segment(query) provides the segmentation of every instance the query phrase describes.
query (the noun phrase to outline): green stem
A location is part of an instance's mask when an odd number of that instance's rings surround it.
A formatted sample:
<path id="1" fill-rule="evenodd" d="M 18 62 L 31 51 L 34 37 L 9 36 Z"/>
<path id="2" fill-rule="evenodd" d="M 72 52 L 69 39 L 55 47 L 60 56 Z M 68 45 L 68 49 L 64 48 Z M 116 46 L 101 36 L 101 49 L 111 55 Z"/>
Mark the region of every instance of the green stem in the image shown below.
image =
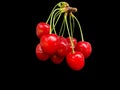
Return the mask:
<path id="1" fill-rule="evenodd" d="M 61 9 L 62 8 L 69 6 L 70 5 L 66 2 L 62 2 L 64 1 L 60 2 L 59 1 L 58 5 Z"/>
<path id="2" fill-rule="evenodd" d="M 65 27 L 66 23 L 65 25 L 65 19 L 63 25 L 63 29 L 62 36 L 63 36 L 65 31 Z"/>
<path id="3" fill-rule="evenodd" d="M 60 9 L 55 9 L 52 13 L 50 17 L 50 35 L 52 32 L 52 26 L 53 28 L 52 24 L 53 26 L 52 21 L 54 13 L 58 10 L 58 13 Z M 56 31 L 55 32 L 56 34 Z"/>
<path id="4" fill-rule="evenodd" d="M 69 13 L 69 18 L 70 26 L 71 38 L 73 38 L 73 33 L 71 20 L 71 15 Z"/>
<path id="5" fill-rule="evenodd" d="M 54 27 L 52 27 L 55 33 L 56 33 L 55 27 L 57 23 L 54 23 L 56 19 L 57 16 L 58 18 L 57 17 L 57 21 L 58 23 L 58 19 L 59 19 L 61 15 L 60 11 L 56 12 L 53 18 L 53 22 L 52 26 Z M 59 15 L 60 16 L 58 16 L 58 15 Z"/>
<path id="6" fill-rule="evenodd" d="M 62 23 L 59 34 L 60 37 L 60 35 L 63 36 L 65 31 L 65 27 L 66 23 L 65 24 L 65 20 L 64 17 Z M 62 30 L 62 29 L 63 29 L 64 30 Z M 62 35 L 61 33 L 62 32 Z"/>
<path id="7" fill-rule="evenodd" d="M 52 13 L 58 5 L 57 3 L 52 10 L 46 22 L 47 24 L 48 22 L 49 21 L 52 14 Z"/>
<path id="8" fill-rule="evenodd" d="M 80 23 L 76 17 L 72 14 L 72 16 L 76 21 L 78 25 L 80 30 L 81 36 L 82 41 L 84 41 L 82 30 Z"/>
<path id="9" fill-rule="evenodd" d="M 72 30 L 73 34 L 74 35 L 75 23 L 74 19 L 71 14 L 72 20 L 72 26 L 73 24 L 72 28 L 73 27 L 72 29 L 73 31 Z"/>
<path id="10" fill-rule="evenodd" d="M 59 31 L 59 35 L 60 37 L 63 27 L 64 23 L 64 19 L 63 19 L 61 27 Z"/>
<path id="11" fill-rule="evenodd" d="M 65 13 L 65 16 L 64 16 L 67 28 L 68 33 L 70 40 L 70 41 L 72 48 L 72 53 L 76 52 L 74 51 L 74 47 L 72 39 L 70 35 L 68 24 L 67 19 L 67 13 Z"/>
<path id="12" fill-rule="evenodd" d="M 60 18 L 62 13 L 60 13 L 56 21 L 55 25 L 55 27 L 58 22 Z"/>
<path id="13" fill-rule="evenodd" d="M 63 6 L 69 5 L 68 6 L 70 5 L 66 2 L 62 2 L 64 1 L 57 3 L 53 8 L 49 16 L 48 17 L 47 21 L 45 22 L 48 23 L 52 14 L 52 13 L 57 7 L 62 8 L 64 7 L 61 7 L 61 4 L 65 3 L 64 4 Z"/>

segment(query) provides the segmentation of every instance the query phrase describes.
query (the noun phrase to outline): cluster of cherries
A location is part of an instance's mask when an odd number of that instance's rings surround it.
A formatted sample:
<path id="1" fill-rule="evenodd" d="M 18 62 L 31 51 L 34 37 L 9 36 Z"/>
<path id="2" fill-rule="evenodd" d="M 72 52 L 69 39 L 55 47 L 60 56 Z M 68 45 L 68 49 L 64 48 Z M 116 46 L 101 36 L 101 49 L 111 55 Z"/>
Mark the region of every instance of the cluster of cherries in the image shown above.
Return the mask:
<path id="1" fill-rule="evenodd" d="M 53 62 L 55 64 L 60 64 L 64 61 L 62 60 L 66 60 L 67 65 L 73 70 L 77 71 L 82 69 L 84 67 L 85 63 L 85 59 L 87 59 L 90 55 L 92 51 L 92 48 L 90 43 L 86 41 L 84 41 L 81 27 L 79 22 L 75 16 L 74 17 L 73 12 L 76 12 L 77 10 L 76 8 L 70 7 L 68 3 L 66 2 L 59 2 L 59 3 L 55 5 L 55 6 L 51 12 L 49 16 L 47 21 L 45 22 L 39 22 L 36 27 L 36 34 L 40 41 L 36 47 L 36 54 L 37 58 L 41 61 L 47 61 L 50 57 L 51 62 Z M 80 29 L 80 32 L 82 40 L 81 41 L 77 41 L 77 39 L 73 37 L 74 30 L 75 26 L 75 23 L 76 21 Z M 59 31 L 58 30 L 59 34 L 57 33 L 56 28 L 57 24 L 59 20 L 62 15 L 64 16 L 63 18 L 63 22 L 62 22 L 60 30 Z M 64 37 L 64 33 L 67 29 L 68 35 L 68 37 Z M 67 18 L 67 17 L 69 17 L 69 24 Z"/>

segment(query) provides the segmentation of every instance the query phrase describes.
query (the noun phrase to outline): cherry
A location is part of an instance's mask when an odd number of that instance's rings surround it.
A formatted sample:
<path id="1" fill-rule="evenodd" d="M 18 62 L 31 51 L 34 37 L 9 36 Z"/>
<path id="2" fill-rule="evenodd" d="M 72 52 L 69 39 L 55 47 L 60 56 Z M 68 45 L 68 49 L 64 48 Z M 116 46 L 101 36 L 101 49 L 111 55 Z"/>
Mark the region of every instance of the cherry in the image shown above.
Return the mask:
<path id="1" fill-rule="evenodd" d="M 55 64 L 61 64 L 63 62 L 64 58 L 64 57 L 59 56 L 56 54 L 55 54 L 51 56 L 51 61 Z"/>
<path id="2" fill-rule="evenodd" d="M 37 58 L 41 61 L 45 61 L 48 60 L 49 57 L 50 56 L 45 53 L 43 51 L 41 47 L 40 42 L 36 47 L 36 54 Z"/>
<path id="3" fill-rule="evenodd" d="M 40 37 L 45 34 L 49 34 L 50 29 L 50 25 L 44 22 L 41 22 L 37 24 L 36 29 L 36 34 L 38 38 L 42 38 Z"/>
<path id="4" fill-rule="evenodd" d="M 41 48 L 42 46 L 43 51 L 49 55 L 54 55 L 52 54 L 56 53 L 57 49 L 58 49 L 58 45 L 59 37 L 55 34 L 45 34 L 47 35 L 43 35 L 40 40 Z"/>
<path id="5" fill-rule="evenodd" d="M 75 51 L 79 51 L 83 53 L 84 57 L 87 58 L 89 57 L 92 51 L 92 48 L 90 43 L 85 41 L 79 41 L 76 46 Z"/>
<path id="6" fill-rule="evenodd" d="M 76 38 L 72 38 L 72 41 L 74 44 L 75 47 L 77 43 L 77 39 Z M 66 39 L 69 45 L 71 45 L 70 40 L 71 37 L 67 37 Z"/>
<path id="7" fill-rule="evenodd" d="M 66 56 L 68 48 L 68 43 L 66 39 L 67 38 L 65 38 L 61 36 L 59 38 L 59 45 L 57 50 L 57 54 L 60 56 Z"/>
<path id="8" fill-rule="evenodd" d="M 68 43 L 68 53 L 71 52 L 72 52 L 72 46 L 70 42 L 70 37 L 67 37 L 66 39 Z M 72 41 L 74 45 L 75 46 L 73 47 L 74 49 L 77 44 L 77 39 L 76 38 L 72 38 Z"/>
<path id="9" fill-rule="evenodd" d="M 73 53 L 69 53 L 66 57 L 66 61 L 68 65 L 71 69 L 76 71 L 81 70 L 84 66 L 85 62 L 83 54 L 81 52 L 77 52 L 77 51 Z"/>

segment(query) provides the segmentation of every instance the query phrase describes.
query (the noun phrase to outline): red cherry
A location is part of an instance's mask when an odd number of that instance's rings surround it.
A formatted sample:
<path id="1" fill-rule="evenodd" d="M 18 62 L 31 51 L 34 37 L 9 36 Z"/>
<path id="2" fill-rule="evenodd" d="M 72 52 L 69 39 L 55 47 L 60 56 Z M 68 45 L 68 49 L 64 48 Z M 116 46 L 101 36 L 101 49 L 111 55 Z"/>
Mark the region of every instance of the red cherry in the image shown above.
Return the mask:
<path id="1" fill-rule="evenodd" d="M 84 66 L 85 62 L 83 54 L 80 52 L 76 52 L 72 53 L 69 53 L 66 57 L 66 61 L 68 65 L 71 69 L 76 71 L 81 70 Z"/>
<path id="2" fill-rule="evenodd" d="M 43 35 L 40 40 L 41 48 L 42 46 L 43 51 L 49 55 L 53 55 L 55 52 L 56 54 L 56 52 L 58 48 L 58 43 L 59 39 L 57 35 L 55 34 L 45 34 L 47 35 Z"/>
<path id="3" fill-rule="evenodd" d="M 84 57 L 87 58 L 89 57 L 92 51 L 92 48 L 90 43 L 85 41 L 79 41 L 76 46 L 75 51 L 79 51 L 83 53 Z"/>
<path id="4" fill-rule="evenodd" d="M 77 39 L 75 38 L 71 38 L 73 43 L 74 43 L 75 47 L 77 43 Z M 71 37 L 67 37 L 66 39 L 69 45 L 71 45 L 70 38 Z"/>
<path id="5" fill-rule="evenodd" d="M 42 22 L 41 22 L 37 24 L 36 29 L 36 34 L 38 38 L 41 38 L 42 35 L 49 34 L 50 29 L 50 25 L 46 23 Z"/>
<path id="6" fill-rule="evenodd" d="M 68 43 L 68 53 L 72 52 L 72 46 L 70 41 L 70 37 L 66 38 L 66 39 Z M 77 39 L 76 38 L 72 38 L 72 41 L 74 45 L 75 46 L 73 47 L 74 49 L 77 44 Z"/>
<path id="7" fill-rule="evenodd" d="M 41 61 L 45 61 L 48 60 L 49 56 L 50 55 L 45 54 L 42 49 L 40 44 L 39 43 L 36 47 L 36 54 L 37 58 Z"/>
<path id="8" fill-rule="evenodd" d="M 63 62 L 64 58 L 64 57 L 59 56 L 56 54 L 55 54 L 51 56 L 51 61 L 55 64 L 61 64 Z"/>
<path id="9" fill-rule="evenodd" d="M 64 37 L 60 36 L 59 39 L 59 45 L 57 50 L 57 54 L 60 56 L 66 56 L 66 55 L 68 51 L 67 52 L 68 48 L 68 43 L 66 39 Z"/>

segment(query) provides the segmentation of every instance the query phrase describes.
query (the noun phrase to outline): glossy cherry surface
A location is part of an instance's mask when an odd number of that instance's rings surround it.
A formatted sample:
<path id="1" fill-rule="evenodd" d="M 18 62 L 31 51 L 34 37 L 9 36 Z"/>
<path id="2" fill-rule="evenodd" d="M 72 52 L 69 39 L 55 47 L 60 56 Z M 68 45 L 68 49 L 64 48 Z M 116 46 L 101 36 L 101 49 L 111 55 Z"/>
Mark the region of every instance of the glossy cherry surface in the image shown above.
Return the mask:
<path id="1" fill-rule="evenodd" d="M 55 54 L 51 56 L 51 61 L 55 64 L 61 64 L 63 62 L 64 58 L 64 57 L 59 56 L 56 54 Z"/>
<path id="2" fill-rule="evenodd" d="M 68 43 L 68 53 L 72 52 L 72 46 L 70 41 L 70 37 L 67 37 L 66 39 Z M 76 38 L 72 38 L 72 41 L 74 45 L 75 46 L 73 47 L 74 49 L 77 44 L 77 39 Z"/>
<path id="3" fill-rule="evenodd" d="M 71 45 L 70 38 L 71 38 L 72 41 L 74 44 L 75 47 L 77 43 L 77 39 L 76 38 L 67 37 L 66 39 L 69 45 Z"/>
<path id="4" fill-rule="evenodd" d="M 85 41 L 79 41 L 76 46 L 75 49 L 75 51 L 79 51 L 83 53 L 84 57 L 87 58 L 89 57 L 92 51 L 92 47 L 90 43 Z"/>
<path id="5" fill-rule="evenodd" d="M 45 61 L 48 60 L 49 57 L 50 56 L 43 52 L 43 51 L 40 44 L 39 43 L 36 47 L 36 54 L 37 58 L 41 61 Z"/>
<path id="6" fill-rule="evenodd" d="M 49 34 L 50 29 L 50 25 L 44 22 L 41 22 L 37 24 L 36 29 L 36 34 L 38 38 L 41 38 L 43 35 L 48 34 Z"/>
<path id="7" fill-rule="evenodd" d="M 50 55 L 52 55 L 57 52 L 58 47 L 59 37 L 55 34 L 45 34 L 47 35 L 43 35 L 40 40 L 40 43 L 42 48 L 44 52 Z"/>
<path id="8" fill-rule="evenodd" d="M 76 70 L 81 70 L 84 66 L 85 62 L 83 54 L 80 52 L 75 52 L 73 53 L 69 53 L 66 57 L 66 61 L 69 67 L 73 70 L 78 71 Z"/>
<path id="9" fill-rule="evenodd" d="M 67 38 L 65 38 L 61 36 L 59 38 L 59 42 L 58 46 L 57 53 L 59 56 L 66 56 L 66 55 L 68 51 L 68 43 L 66 39 Z"/>

